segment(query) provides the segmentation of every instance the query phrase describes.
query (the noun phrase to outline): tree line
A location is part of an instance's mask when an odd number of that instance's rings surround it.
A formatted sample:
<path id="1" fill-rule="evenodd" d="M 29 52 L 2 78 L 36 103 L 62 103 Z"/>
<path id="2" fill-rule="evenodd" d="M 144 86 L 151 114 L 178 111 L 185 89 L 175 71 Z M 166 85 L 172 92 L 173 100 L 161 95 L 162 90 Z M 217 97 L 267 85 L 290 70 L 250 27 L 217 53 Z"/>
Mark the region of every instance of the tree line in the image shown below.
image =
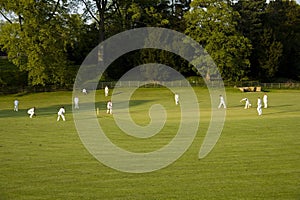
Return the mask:
<path id="1" fill-rule="evenodd" d="M 162 27 L 172 29 L 188 35 L 204 47 L 213 59 L 218 67 L 223 79 L 228 81 L 257 80 L 264 82 L 289 79 L 300 80 L 300 6 L 294 1 L 274 0 L 267 4 L 265 0 L 241 0 L 237 1 L 223 0 L 70 0 L 35 0 L 31 1 L 23 0 L 0 0 L 0 50 L 7 53 L 9 59 L 17 68 L 22 78 L 26 77 L 25 85 L 64 85 L 73 83 L 78 68 L 90 51 L 107 38 L 126 30 L 143 27 Z M 138 65 L 148 63 L 161 63 L 172 67 L 186 76 L 198 75 L 196 70 L 187 62 L 180 57 L 169 52 L 152 49 L 144 49 L 128 53 L 115 60 L 104 73 L 102 80 L 106 81 L 117 80 L 128 70 Z M 0 77 L 0 84 L 5 84 Z M 99 48 L 99 54 L 103 53 Z"/>

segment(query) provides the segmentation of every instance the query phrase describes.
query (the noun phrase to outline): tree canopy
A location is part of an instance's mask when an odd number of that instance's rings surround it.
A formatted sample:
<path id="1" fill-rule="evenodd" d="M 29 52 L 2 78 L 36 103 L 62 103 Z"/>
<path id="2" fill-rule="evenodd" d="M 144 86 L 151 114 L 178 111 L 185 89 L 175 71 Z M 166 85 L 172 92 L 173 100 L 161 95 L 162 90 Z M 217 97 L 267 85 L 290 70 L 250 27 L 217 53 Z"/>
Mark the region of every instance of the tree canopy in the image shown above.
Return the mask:
<path id="1" fill-rule="evenodd" d="M 45 1 L 35 0 L 31 1 L 25 0 L 1 0 L 0 5 L 0 47 L 2 51 L 6 52 L 10 61 L 22 71 L 26 73 L 29 85 L 46 85 L 51 84 L 62 85 L 72 83 L 76 74 L 76 70 L 90 51 L 107 38 L 125 30 L 142 27 L 162 27 L 172 29 L 186 34 L 201 44 L 213 59 L 220 71 L 223 79 L 232 81 L 251 80 L 271 81 L 281 78 L 300 80 L 300 6 L 294 1 L 275 0 L 267 4 L 264 0 L 253 1 L 243 0 L 236 1 L 222 0 L 116 0 L 51 0 Z M 156 62 L 168 65 L 187 76 L 196 74 L 188 63 L 178 56 L 168 52 L 151 49 L 131 52 L 117 59 L 106 71 L 104 80 L 116 80 L 128 70 L 137 65 Z M 100 59 L 106 53 L 99 49 L 98 54 Z M 208 68 L 207 74 L 211 73 Z"/>

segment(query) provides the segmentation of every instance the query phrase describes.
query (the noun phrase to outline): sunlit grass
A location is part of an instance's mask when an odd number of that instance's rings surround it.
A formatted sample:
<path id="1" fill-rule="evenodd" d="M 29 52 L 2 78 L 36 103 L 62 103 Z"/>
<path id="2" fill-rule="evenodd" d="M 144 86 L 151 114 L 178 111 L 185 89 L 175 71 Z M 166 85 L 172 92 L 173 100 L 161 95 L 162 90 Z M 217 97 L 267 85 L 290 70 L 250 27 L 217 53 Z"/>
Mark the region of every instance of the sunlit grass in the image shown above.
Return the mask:
<path id="1" fill-rule="evenodd" d="M 270 108 L 263 110 L 263 116 L 257 116 L 255 107 L 257 97 L 264 93 L 241 93 L 230 88 L 227 92 L 227 116 L 222 134 L 217 144 L 209 155 L 202 160 L 198 160 L 198 153 L 209 124 L 210 114 L 210 101 L 207 90 L 199 88 L 194 88 L 199 100 L 201 121 L 197 136 L 188 151 L 178 160 L 162 170 L 143 174 L 134 174 L 119 172 L 100 163 L 87 151 L 81 142 L 74 125 L 71 106 L 72 100 L 72 92 L 61 92 L 0 96 L 0 199 L 300 199 L 300 132 L 300 90 L 278 90 L 268 92 Z M 106 101 L 111 97 L 104 97 L 103 91 L 98 91 L 96 97 L 96 107 L 100 108 L 99 122 L 107 135 L 116 145 L 128 150 L 138 152 L 150 152 L 167 144 L 175 135 L 178 127 L 180 114 L 179 108 L 175 106 L 173 95 L 169 90 L 164 88 L 154 89 L 147 88 L 138 90 L 133 96 L 130 109 L 133 120 L 140 125 L 146 125 L 150 122 L 148 111 L 151 105 L 158 103 L 164 105 L 168 114 L 168 119 L 164 128 L 160 133 L 149 139 L 137 139 L 122 132 L 116 125 L 112 116 L 105 113 Z M 66 122 L 56 122 L 57 109 L 62 105 L 66 107 Z M 32 106 L 37 106 L 37 117 L 30 120 L 25 111 Z M 238 101 L 245 97 L 249 98 L 253 106 L 250 110 L 243 110 L 243 104 Z M 13 112 L 13 101 L 17 97 L 20 102 L 20 112 Z"/>

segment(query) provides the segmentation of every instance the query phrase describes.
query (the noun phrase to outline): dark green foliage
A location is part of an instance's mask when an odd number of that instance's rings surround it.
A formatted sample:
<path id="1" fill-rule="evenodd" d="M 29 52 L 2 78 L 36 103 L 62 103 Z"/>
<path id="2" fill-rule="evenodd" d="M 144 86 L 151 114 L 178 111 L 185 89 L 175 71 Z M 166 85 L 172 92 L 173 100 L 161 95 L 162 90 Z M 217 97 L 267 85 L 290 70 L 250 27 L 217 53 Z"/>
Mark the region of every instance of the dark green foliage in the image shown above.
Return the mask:
<path id="1" fill-rule="evenodd" d="M 267 5 L 264 0 L 258 1 L 250 1 L 242 0 L 233 5 L 234 10 L 238 11 L 241 17 L 238 21 L 238 30 L 250 40 L 253 46 L 253 50 L 250 57 L 251 67 L 250 77 L 257 78 L 264 81 L 271 81 L 277 77 L 283 77 L 295 79 L 299 79 L 300 75 L 299 65 L 300 39 L 300 6 L 294 1 L 272 1 Z"/>
<path id="2" fill-rule="evenodd" d="M 21 83 L 32 85 L 46 85 L 53 84 L 62 86 L 71 83 L 74 79 L 78 68 L 91 50 L 97 46 L 100 42 L 116 34 L 126 30 L 142 27 L 163 27 L 185 33 L 200 43 L 209 53 L 217 65 L 224 80 L 235 81 L 250 79 L 264 81 L 272 81 L 280 78 L 300 80 L 300 6 L 294 1 L 275 0 L 266 5 L 265 0 L 252 1 L 242 0 L 237 2 L 216 0 L 182 0 L 178 1 L 158 0 L 70 0 L 29 1 L 21 0 L 17 1 L 1 0 L 0 5 L 0 41 L 1 49 L 7 53 L 10 61 L 22 71 L 22 76 L 28 76 L 26 81 Z M 162 63 L 172 67 L 186 76 L 195 75 L 191 66 L 176 55 L 158 50 L 147 49 L 129 53 L 116 60 L 107 70 L 101 80 L 115 80 L 122 76 L 125 72 L 138 65 L 148 63 Z M 83 7 L 84 14 L 79 14 L 78 7 Z M 106 55 L 99 48 L 99 55 Z M 1 78 L 1 84 L 8 82 Z"/>
<path id="3" fill-rule="evenodd" d="M 296 79 L 300 77 L 300 6 L 293 1 L 272 1 L 269 5 L 266 11 L 267 15 L 265 21 L 266 26 L 272 28 L 274 37 L 274 39 L 282 44 L 282 54 L 279 61 L 277 75 L 284 77 Z"/>
<path id="4" fill-rule="evenodd" d="M 54 84 L 61 85 L 66 84 L 64 74 L 65 76 L 66 67 L 68 63 L 66 59 L 65 48 L 72 38 L 72 34 L 70 38 L 70 23 L 71 21 L 67 12 L 67 3 L 64 1 L 60 2 L 50 1 L 44 2 L 46 1 L 4 1 L 0 6 L 1 10 L 3 10 L 7 13 L 14 13 L 8 23 L 1 26 L 1 34 L 0 43 L 8 54 L 8 58 L 23 71 L 28 72 L 28 80 L 30 85 L 39 85 Z"/>
<path id="5" fill-rule="evenodd" d="M 0 57 L 0 88 L 10 87 L 12 86 L 25 87 L 27 84 L 27 73 L 25 72 L 21 72 L 18 68 L 18 67 L 13 64 L 6 59 Z"/>
<path id="6" fill-rule="evenodd" d="M 185 18 L 187 25 L 185 33 L 201 44 L 210 55 L 218 67 L 223 79 L 237 81 L 247 77 L 247 72 L 249 71 L 250 63 L 248 59 L 252 48 L 249 40 L 238 32 L 236 28 L 236 23 L 235 19 L 239 17 L 237 12 L 233 11 L 231 7 L 223 1 L 208 0 L 196 0 L 191 3 L 192 11 L 186 13 Z M 206 68 L 209 68 L 209 64 Z"/>

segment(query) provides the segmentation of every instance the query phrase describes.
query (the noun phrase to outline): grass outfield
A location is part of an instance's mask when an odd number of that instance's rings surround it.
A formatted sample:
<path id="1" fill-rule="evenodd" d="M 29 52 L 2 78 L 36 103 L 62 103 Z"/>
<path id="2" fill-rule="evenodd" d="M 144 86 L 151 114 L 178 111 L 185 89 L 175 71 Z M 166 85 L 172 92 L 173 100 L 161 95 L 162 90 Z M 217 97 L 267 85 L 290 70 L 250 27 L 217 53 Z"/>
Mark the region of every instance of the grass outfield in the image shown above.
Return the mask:
<path id="1" fill-rule="evenodd" d="M 257 116 L 255 107 L 245 111 L 239 100 L 247 96 L 255 106 L 258 95 L 262 97 L 263 93 L 244 93 L 231 89 L 227 89 L 227 115 L 225 125 L 221 136 L 217 144 L 209 155 L 202 160 L 198 160 L 198 153 L 208 127 L 210 114 L 210 102 L 207 90 L 195 87 L 201 111 L 201 119 L 199 131 L 191 147 L 177 161 L 165 168 L 154 172 L 139 174 L 133 174 L 116 171 L 98 162 L 86 149 L 82 143 L 76 131 L 71 111 L 71 92 L 42 93 L 4 96 L 0 96 L 0 199 L 115 199 L 250 199 L 300 199 L 300 94 L 300 90 L 273 90 L 268 93 L 270 107 L 263 110 L 263 116 Z M 147 88 L 138 90 L 133 96 L 130 109 L 133 119 L 142 126 L 149 122 L 148 109 L 154 103 L 160 103 L 164 105 L 168 113 L 168 119 L 165 127 L 162 132 L 152 138 L 146 139 L 134 139 L 120 132 L 114 122 L 113 117 L 105 113 L 105 103 L 108 98 L 104 97 L 103 91 L 99 91 L 97 97 L 97 106 L 100 110 L 99 122 L 109 138 L 119 146 L 135 152 L 152 151 L 168 143 L 174 136 L 178 128 L 179 108 L 175 106 L 172 93 L 166 89 L 151 89 Z M 56 113 L 59 105 L 65 105 L 67 122 L 56 122 Z M 37 117 L 32 119 L 27 116 L 26 110 L 33 106 L 37 106 Z M 13 101 L 17 97 L 20 102 L 20 112 L 13 112 Z"/>

